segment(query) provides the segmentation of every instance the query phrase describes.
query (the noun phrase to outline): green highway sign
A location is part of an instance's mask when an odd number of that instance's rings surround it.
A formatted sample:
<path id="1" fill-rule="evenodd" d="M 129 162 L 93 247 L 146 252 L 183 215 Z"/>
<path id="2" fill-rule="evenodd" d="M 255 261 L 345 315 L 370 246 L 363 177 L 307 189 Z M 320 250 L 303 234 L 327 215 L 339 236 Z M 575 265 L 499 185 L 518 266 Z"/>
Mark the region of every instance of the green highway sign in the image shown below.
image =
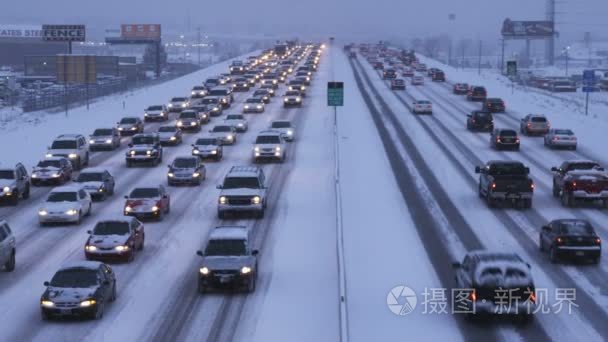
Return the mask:
<path id="1" fill-rule="evenodd" d="M 343 106 L 344 102 L 344 86 L 343 82 L 328 82 L 327 93 L 327 106 Z"/>
<path id="2" fill-rule="evenodd" d="M 507 76 L 512 77 L 518 76 L 517 75 L 517 62 L 515 61 L 507 61 Z"/>

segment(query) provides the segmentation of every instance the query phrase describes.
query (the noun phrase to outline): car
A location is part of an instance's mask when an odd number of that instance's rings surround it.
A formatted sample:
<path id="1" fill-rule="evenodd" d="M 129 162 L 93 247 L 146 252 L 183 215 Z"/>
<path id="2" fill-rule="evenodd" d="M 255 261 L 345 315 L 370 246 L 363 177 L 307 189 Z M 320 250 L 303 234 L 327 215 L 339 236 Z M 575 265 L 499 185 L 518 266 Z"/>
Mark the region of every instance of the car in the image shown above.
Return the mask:
<path id="1" fill-rule="evenodd" d="M 255 141 L 253 151 L 253 162 L 256 163 L 262 160 L 276 160 L 282 163 L 287 158 L 285 140 L 281 131 L 267 130 L 259 133 L 258 134 Z"/>
<path id="2" fill-rule="evenodd" d="M 164 105 L 154 105 L 147 107 L 144 111 L 144 122 L 159 121 L 168 121 L 169 119 L 169 113 L 168 108 Z"/>
<path id="3" fill-rule="evenodd" d="M 139 133 L 143 133 L 144 129 L 144 123 L 140 118 L 136 117 L 125 117 L 115 124 L 117 124 L 117 128 L 121 136 L 131 136 Z"/>
<path id="4" fill-rule="evenodd" d="M 506 105 L 504 101 L 502 99 L 498 98 L 486 98 L 482 103 L 482 110 L 485 111 L 493 113 L 504 113 L 506 110 Z"/>
<path id="5" fill-rule="evenodd" d="M 292 142 L 295 140 L 295 134 L 296 128 L 291 121 L 285 120 L 277 120 L 272 122 L 269 128 L 269 130 L 277 131 L 281 133 L 285 141 Z"/>
<path id="6" fill-rule="evenodd" d="M 520 140 L 515 130 L 509 129 L 495 128 L 490 135 L 490 146 L 497 150 L 506 149 L 510 149 L 514 150 L 519 151 L 520 147 Z"/>
<path id="7" fill-rule="evenodd" d="M 229 68 L 231 76 L 232 75 L 241 75 L 245 73 L 246 71 L 245 67 L 241 64 L 242 65 L 231 65 Z"/>
<path id="8" fill-rule="evenodd" d="M 201 119 L 197 112 L 193 110 L 188 109 L 180 112 L 176 122 L 176 126 L 184 132 L 200 132 L 201 128 Z"/>
<path id="9" fill-rule="evenodd" d="M 550 123 L 544 115 L 536 114 L 529 114 L 520 120 L 520 133 L 527 135 L 533 135 L 537 134 L 542 135 L 546 134 L 550 128 Z"/>
<path id="10" fill-rule="evenodd" d="M 87 230 L 89 236 L 84 246 L 84 252 L 86 260 L 107 261 L 117 261 L 130 262 L 134 260 L 136 251 L 143 250 L 145 242 L 145 231 L 144 226 L 138 219 L 131 217 L 116 217 L 118 218 L 107 219 L 97 222 L 93 230 Z"/>
<path id="11" fill-rule="evenodd" d="M 592 203 L 599 203 L 603 208 L 608 208 L 608 173 L 602 169 L 591 169 L 587 170 L 571 170 L 564 174 L 557 185 L 559 188 L 559 194 L 562 206 L 567 207 L 573 207 L 581 202 Z"/>
<path id="12" fill-rule="evenodd" d="M 492 113 L 483 111 L 473 111 L 469 114 L 467 114 L 467 129 L 473 131 L 487 131 L 492 132 L 494 128 L 493 118 Z"/>
<path id="13" fill-rule="evenodd" d="M 572 130 L 568 129 L 551 128 L 544 137 L 544 145 L 550 148 L 563 148 L 567 149 L 576 150 L 577 148 L 577 138 Z"/>
<path id="14" fill-rule="evenodd" d="M 30 194 L 30 178 L 23 164 L 18 163 L 13 167 L 0 166 L 0 201 L 7 202 L 12 205 L 17 205 L 20 199 L 24 200 L 29 198 Z"/>
<path id="15" fill-rule="evenodd" d="M 205 97 L 207 94 L 207 89 L 205 86 L 201 85 L 202 86 L 194 86 L 191 91 L 191 95 L 190 98 L 192 99 L 196 99 Z"/>
<path id="16" fill-rule="evenodd" d="M 245 92 L 249 91 L 252 86 L 253 86 L 250 81 L 250 80 L 244 77 L 239 77 L 234 79 L 233 91 L 238 92 Z"/>
<path id="17" fill-rule="evenodd" d="M 219 77 L 210 77 L 212 78 L 207 78 L 204 83 L 204 86 L 207 88 L 205 89 L 210 89 L 219 86 L 221 83 L 221 81 Z"/>
<path id="18" fill-rule="evenodd" d="M 501 161 L 496 160 L 487 162 L 484 166 L 477 166 L 474 171 L 480 175 L 479 180 L 478 193 L 481 198 L 485 198 L 487 205 L 491 208 L 496 206 L 499 201 L 511 203 L 525 209 L 531 208 L 534 189 L 535 187 L 534 183 L 529 176 L 529 168 L 520 162 L 516 161 Z"/>
<path id="19" fill-rule="evenodd" d="M 157 165 L 161 163 L 163 158 L 163 149 L 160 143 L 160 137 L 158 133 L 146 133 L 144 134 L 137 134 L 132 137 L 131 143 L 129 143 L 129 149 L 126 153 L 126 166 L 131 167 L 137 164 L 146 163 L 154 165 Z"/>
<path id="20" fill-rule="evenodd" d="M 275 90 L 273 89 L 275 88 L 270 85 L 263 85 L 258 89 L 268 91 L 268 95 L 271 97 L 274 97 L 276 94 Z"/>
<path id="21" fill-rule="evenodd" d="M 197 185 L 201 185 L 202 181 L 206 179 L 206 168 L 202 163 L 200 158 L 195 156 L 179 156 L 181 157 L 176 157 L 172 163 L 168 165 L 169 170 L 167 174 L 167 181 L 169 186 L 173 186 L 181 184 Z"/>
<path id="22" fill-rule="evenodd" d="M 224 108 L 230 108 L 233 101 L 234 101 L 234 97 L 232 89 L 232 87 L 228 86 L 221 86 L 210 89 L 208 95 L 211 96 L 219 96 L 220 98 L 220 103 L 223 107 Z"/>
<path id="23" fill-rule="evenodd" d="M 89 136 L 89 147 L 90 151 L 107 150 L 114 150 L 120 147 L 121 143 L 121 136 L 119 131 L 115 128 L 99 128 L 94 130 L 93 134 Z"/>
<path id="24" fill-rule="evenodd" d="M 116 277 L 111 267 L 103 263 L 94 261 L 81 261 L 67 263 L 60 268 L 49 281 L 44 282 L 45 290 L 40 299 L 41 316 L 44 321 L 56 318 L 75 317 L 83 317 L 91 319 L 99 319 L 103 317 L 105 307 L 108 302 L 113 302 L 117 298 L 116 285 Z"/>
<path id="25" fill-rule="evenodd" d="M 442 70 L 436 70 L 432 73 L 431 78 L 431 80 L 434 82 L 444 82 L 446 81 L 445 74 Z"/>
<path id="26" fill-rule="evenodd" d="M 469 101 L 474 101 L 481 102 L 485 100 L 487 96 L 487 92 L 485 88 L 486 87 L 478 86 L 470 86 L 466 96 L 466 100 Z"/>
<path id="27" fill-rule="evenodd" d="M 539 249 L 543 252 L 548 253 L 552 263 L 556 263 L 565 258 L 572 258 L 588 260 L 595 264 L 600 263 L 601 253 L 601 238 L 598 236 L 593 227 L 587 220 L 579 219 L 558 219 L 550 222 L 542 227 L 539 236 Z"/>
<path id="28" fill-rule="evenodd" d="M 233 126 L 229 125 L 216 125 L 213 129 L 208 132 L 211 133 L 211 137 L 218 139 L 222 145 L 234 145 L 237 140 L 237 131 Z"/>
<path id="29" fill-rule="evenodd" d="M 183 134 L 181 129 L 173 125 L 166 125 L 158 128 L 157 134 L 158 134 L 161 147 L 162 146 L 176 146 L 182 143 L 183 139 Z"/>
<path id="30" fill-rule="evenodd" d="M 115 179 L 107 169 L 99 168 L 86 168 L 80 172 L 74 181 L 82 186 L 89 194 L 93 200 L 104 200 L 109 196 L 114 195 L 115 185 Z"/>
<path id="31" fill-rule="evenodd" d="M 391 82 L 391 90 L 406 90 L 406 85 L 404 80 L 399 78 L 395 79 L 394 78 Z"/>
<path id="32" fill-rule="evenodd" d="M 89 145 L 87 140 L 82 134 L 66 134 L 56 137 L 55 139 L 49 147 L 45 156 L 46 158 L 55 157 L 67 157 L 72 163 L 74 169 L 78 170 L 89 164 Z"/>
<path id="33" fill-rule="evenodd" d="M 224 178 L 222 184 L 217 187 L 221 190 L 218 199 L 218 218 L 225 219 L 228 214 L 237 213 L 252 213 L 258 218 L 263 218 L 267 207 L 266 198 L 267 190 L 265 176 L 263 169 L 255 166 L 232 166 L 228 173 Z"/>
<path id="34" fill-rule="evenodd" d="M 237 132 L 241 133 L 242 132 L 246 132 L 248 129 L 248 123 L 244 116 L 241 114 L 228 114 L 224 120 L 224 124 L 231 125 L 235 128 Z"/>
<path id="35" fill-rule="evenodd" d="M 416 66 L 416 71 L 421 72 L 425 72 L 427 71 L 427 67 L 426 64 L 422 63 L 418 63 Z"/>
<path id="36" fill-rule="evenodd" d="M 125 216 L 132 216 L 138 219 L 154 219 L 161 221 L 165 215 L 170 213 L 170 196 L 162 184 L 157 186 L 139 187 L 132 190 L 129 195 L 125 196 L 125 202 L 123 212 Z"/>
<path id="37" fill-rule="evenodd" d="M 194 111 L 197 115 L 199 119 L 200 124 L 206 124 L 210 122 L 211 118 L 211 112 L 214 107 L 210 107 L 209 105 L 201 104 L 195 104 L 191 106 L 190 106 L 189 110 Z"/>
<path id="38" fill-rule="evenodd" d="M 294 80 L 289 81 L 288 83 L 288 87 L 287 87 L 289 91 L 293 91 L 296 90 L 300 92 L 300 96 L 305 97 L 306 97 L 306 85 L 300 80 L 292 79 Z"/>
<path id="39" fill-rule="evenodd" d="M 266 104 L 270 103 L 271 97 L 272 96 L 267 89 L 258 89 L 254 91 L 253 96 L 256 97 L 261 97 L 264 103 Z"/>
<path id="40" fill-rule="evenodd" d="M 274 89 L 278 88 L 279 82 L 279 78 L 278 74 L 273 73 L 271 74 L 266 74 L 266 75 L 262 77 L 261 82 L 262 85 L 271 85 Z"/>
<path id="41" fill-rule="evenodd" d="M 378 61 L 373 63 L 373 69 L 378 70 L 383 70 L 384 68 L 384 66 L 382 62 L 381 62 Z"/>
<path id="42" fill-rule="evenodd" d="M 284 108 L 292 107 L 296 106 L 297 107 L 301 107 L 302 105 L 302 97 L 300 92 L 296 90 L 292 90 L 294 91 L 288 91 L 285 93 L 283 102 Z"/>
<path id="43" fill-rule="evenodd" d="M 415 114 L 431 114 L 433 113 L 433 109 L 432 104 L 430 101 L 426 100 L 414 100 L 413 104 L 412 102 L 411 112 Z"/>
<path id="44" fill-rule="evenodd" d="M 595 161 L 589 160 L 567 160 L 562 163 L 559 167 L 552 167 L 551 172 L 553 173 L 552 190 L 553 196 L 556 197 L 560 196 L 562 191 L 563 186 L 564 178 L 568 172 L 573 171 L 580 170 L 584 171 L 589 170 L 606 171 L 600 164 Z"/>
<path id="45" fill-rule="evenodd" d="M 206 97 L 201 100 L 200 99 L 199 105 L 205 105 L 210 112 L 210 115 L 213 117 L 221 116 L 223 112 L 224 107 L 222 104 L 224 97 L 222 96 L 206 96 Z"/>
<path id="46" fill-rule="evenodd" d="M 31 175 L 31 186 L 52 185 L 59 185 L 67 183 L 71 180 L 73 170 L 71 162 L 66 157 L 52 157 L 39 161 L 38 163 L 33 169 Z"/>
<path id="47" fill-rule="evenodd" d="M 178 113 L 185 109 L 187 109 L 190 104 L 189 99 L 190 98 L 184 97 L 173 97 L 167 105 L 169 112 L 174 112 Z"/>
<path id="48" fill-rule="evenodd" d="M 468 93 L 469 89 L 469 85 L 466 83 L 455 83 L 453 86 L 453 91 L 452 89 L 453 94 L 460 95 L 465 95 Z"/>
<path id="49" fill-rule="evenodd" d="M 264 101 L 262 97 L 251 97 L 246 100 L 244 105 L 243 108 L 243 113 L 263 113 L 265 110 L 265 105 Z"/>
<path id="50" fill-rule="evenodd" d="M 38 210 L 38 219 L 41 226 L 50 223 L 74 223 L 79 225 L 84 217 L 90 215 L 92 211 L 92 198 L 80 183 L 79 185 L 73 185 L 57 187 L 51 190 L 45 201 Z"/>
<path id="51" fill-rule="evenodd" d="M 298 76 L 297 74 L 294 80 L 295 80 L 302 83 L 305 86 L 309 86 L 311 83 L 311 77 L 309 76 Z"/>
<path id="52" fill-rule="evenodd" d="M 3 219 L 0 219 L 0 267 L 3 267 L 6 272 L 11 272 L 15 270 L 16 264 L 16 242 L 15 238 L 7 221 Z"/>
<path id="53" fill-rule="evenodd" d="M 255 291 L 258 270 L 257 269 L 257 259 L 258 251 L 253 248 L 253 240 L 250 229 L 244 226 L 220 226 L 213 229 L 210 234 L 206 245 L 204 251 L 198 250 L 196 254 L 202 257 L 201 265 L 198 270 L 198 284 L 197 288 L 199 293 L 204 293 L 211 289 L 230 287 L 230 289 L 244 289 L 248 292 Z"/>
<path id="54" fill-rule="evenodd" d="M 424 85 L 424 78 L 421 76 L 413 76 L 411 80 L 411 84 L 416 86 L 423 85 Z"/>
<path id="55" fill-rule="evenodd" d="M 223 73 L 219 75 L 219 79 L 220 83 L 219 85 L 224 85 L 232 82 L 232 78 L 230 74 L 228 73 Z M 217 87 L 217 84 L 216 85 Z"/>
<path id="56" fill-rule="evenodd" d="M 414 70 L 411 68 L 406 67 L 406 68 L 403 69 L 402 76 L 405 77 L 413 77 L 414 75 Z"/>
<path id="57" fill-rule="evenodd" d="M 518 254 L 510 252 L 497 252 L 485 250 L 474 250 L 466 253 L 462 261 L 451 264 L 455 270 L 455 279 L 454 298 L 455 304 L 464 314 L 466 319 L 473 320 L 482 315 L 501 315 L 508 317 L 517 316 L 524 322 L 529 323 L 532 319 L 537 307 L 537 301 L 535 285 L 531 273 L 531 266 L 521 258 Z"/>
<path id="58" fill-rule="evenodd" d="M 193 147 L 192 154 L 193 156 L 197 156 L 201 159 L 211 158 L 217 161 L 221 160 L 223 156 L 223 152 L 222 143 L 216 138 L 208 138 L 204 137 L 196 140 L 196 142 L 191 146 Z"/>

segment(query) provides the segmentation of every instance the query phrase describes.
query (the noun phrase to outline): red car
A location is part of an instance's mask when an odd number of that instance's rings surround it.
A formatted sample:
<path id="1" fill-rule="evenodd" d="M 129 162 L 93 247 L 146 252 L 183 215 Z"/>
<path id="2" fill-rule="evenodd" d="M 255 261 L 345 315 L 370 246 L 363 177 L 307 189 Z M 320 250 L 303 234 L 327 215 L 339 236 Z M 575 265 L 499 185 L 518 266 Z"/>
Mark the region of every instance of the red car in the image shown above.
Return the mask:
<path id="1" fill-rule="evenodd" d="M 159 185 L 154 187 L 147 187 L 135 188 L 129 195 L 125 197 L 124 215 L 133 216 L 139 219 L 151 218 L 152 219 L 162 220 L 164 216 L 170 212 L 170 197 L 163 185 Z"/>
<path id="2" fill-rule="evenodd" d="M 469 89 L 469 85 L 465 83 L 455 83 L 453 87 L 453 93 L 457 95 L 465 95 L 468 93 Z"/>
<path id="3" fill-rule="evenodd" d="M 405 68 L 402 74 L 403 77 L 412 77 L 414 76 L 414 72 L 413 69 L 409 68 Z"/>
<path id="4" fill-rule="evenodd" d="M 87 260 L 96 260 L 101 261 L 110 260 L 133 261 L 136 251 L 143 250 L 145 238 L 144 226 L 140 221 L 135 218 L 122 218 L 112 219 L 98 222 L 93 230 L 86 232 L 90 234 L 85 245 L 85 256 Z"/>

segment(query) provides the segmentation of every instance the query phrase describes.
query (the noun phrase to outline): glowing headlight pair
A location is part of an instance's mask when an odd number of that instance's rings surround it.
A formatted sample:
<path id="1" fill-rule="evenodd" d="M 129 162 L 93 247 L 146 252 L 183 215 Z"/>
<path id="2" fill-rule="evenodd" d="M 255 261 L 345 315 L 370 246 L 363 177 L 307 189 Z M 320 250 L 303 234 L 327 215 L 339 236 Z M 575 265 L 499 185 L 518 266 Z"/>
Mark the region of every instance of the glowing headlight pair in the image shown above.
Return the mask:
<path id="1" fill-rule="evenodd" d="M 90 252 L 98 250 L 97 249 L 97 247 L 92 245 L 86 245 L 85 248 L 86 251 L 90 251 Z"/>

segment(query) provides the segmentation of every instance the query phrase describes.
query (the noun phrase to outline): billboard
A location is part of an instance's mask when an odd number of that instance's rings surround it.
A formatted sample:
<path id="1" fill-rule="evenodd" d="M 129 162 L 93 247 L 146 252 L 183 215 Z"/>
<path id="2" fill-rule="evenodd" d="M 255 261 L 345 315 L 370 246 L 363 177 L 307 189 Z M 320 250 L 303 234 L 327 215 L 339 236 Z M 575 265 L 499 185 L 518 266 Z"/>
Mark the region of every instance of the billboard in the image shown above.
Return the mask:
<path id="1" fill-rule="evenodd" d="M 48 41 L 81 42 L 85 41 L 86 33 L 85 25 L 42 25 L 43 38 L 44 41 Z"/>
<path id="2" fill-rule="evenodd" d="M 31 38 L 38 39 L 42 38 L 42 33 L 41 26 L 12 25 L 0 25 L 0 39 L 33 39 Z"/>
<path id="3" fill-rule="evenodd" d="M 136 40 L 149 40 L 153 41 L 161 39 L 161 24 L 122 24 L 121 27 L 121 38 L 127 40 L 135 39 Z"/>
<path id="4" fill-rule="evenodd" d="M 56 75 L 58 83 L 81 84 L 95 84 L 97 79 L 96 60 L 96 56 L 74 55 L 58 55 L 57 60 Z"/>
<path id="5" fill-rule="evenodd" d="M 508 38 L 549 38 L 554 36 L 554 23 L 551 21 L 513 21 L 508 18 L 503 22 L 502 32 L 501 32 L 503 37 Z"/>

